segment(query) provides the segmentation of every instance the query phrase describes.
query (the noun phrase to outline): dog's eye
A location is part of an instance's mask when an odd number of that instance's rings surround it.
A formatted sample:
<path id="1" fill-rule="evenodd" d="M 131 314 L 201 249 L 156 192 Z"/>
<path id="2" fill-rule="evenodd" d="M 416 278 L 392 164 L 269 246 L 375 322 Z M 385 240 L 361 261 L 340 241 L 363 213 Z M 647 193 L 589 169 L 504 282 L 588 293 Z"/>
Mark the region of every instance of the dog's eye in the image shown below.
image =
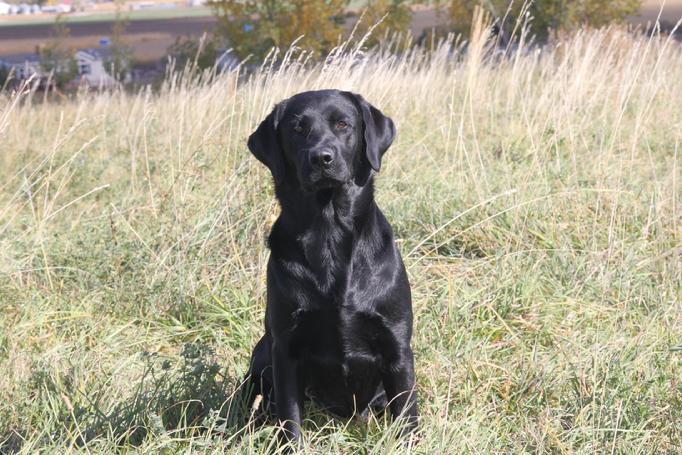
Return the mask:
<path id="1" fill-rule="evenodd" d="M 297 125 L 293 127 L 294 131 L 298 133 L 302 133 L 303 131 L 303 127 L 301 125 Z"/>
<path id="2" fill-rule="evenodd" d="M 337 121 L 335 125 L 335 128 L 338 129 L 343 129 L 347 128 L 348 124 L 346 122 L 342 121 Z"/>

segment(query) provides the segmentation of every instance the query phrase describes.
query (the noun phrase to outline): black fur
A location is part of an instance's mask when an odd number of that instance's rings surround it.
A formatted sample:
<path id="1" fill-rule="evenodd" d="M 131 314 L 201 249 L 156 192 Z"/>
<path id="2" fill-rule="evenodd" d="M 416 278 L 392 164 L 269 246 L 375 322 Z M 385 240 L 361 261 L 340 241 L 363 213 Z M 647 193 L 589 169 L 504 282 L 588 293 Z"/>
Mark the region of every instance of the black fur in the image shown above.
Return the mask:
<path id="1" fill-rule="evenodd" d="M 283 435 L 290 439 L 299 440 L 304 399 L 313 399 L 338 416 L 362 414 L 369 408 L 389 407 L 393 417 L 404 416 L 407 430 L 411 430 L 418 424 L 413 356 L 410 344 L 412 329 L 412 308 L 409 282 L 389 224 L 374 201 L 372 174 L 380 169 L 382 157 L 393 141 L 395 129 L 392 121 L 358 95 L 333 89 L 301 93 L 278 104 L 248 139 L 249 150 L 272 172 L 281 212 L 269 235 L 270 257 L 267 269 L 267 303 L 264 335 L 253 350 L 249 375 L 253 395 L 262 394 L 265 405 L 284 427 Z"/>

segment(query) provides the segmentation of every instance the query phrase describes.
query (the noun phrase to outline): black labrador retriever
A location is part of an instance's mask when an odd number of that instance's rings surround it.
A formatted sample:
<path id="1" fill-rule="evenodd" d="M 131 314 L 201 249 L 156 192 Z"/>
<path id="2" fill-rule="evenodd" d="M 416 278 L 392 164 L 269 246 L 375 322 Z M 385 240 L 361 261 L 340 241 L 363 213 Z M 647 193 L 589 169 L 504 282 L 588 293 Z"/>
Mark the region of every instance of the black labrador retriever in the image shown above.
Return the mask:
<path id="1" fill-rule="evenodd" d="M 282 426 L 281 434 L 289 440 L 300 440 L 303 402 L 307 397 L 338 416 L 346 417 L 389 407 L 393 418 L 404 418 L 403 430 L 409 432 L 418 425 L 413 354 L 411 349 L 412 315 L 410 286 L 401 257 L 395 245 L 391 227 L 374 201 L 373 190 L 373 173 L 379 171 L 382 157 L 394 139 L 395 127 L 391 120 L 357 94 L 334 90 L 303 92 L 277 104 L 248 139 L 248 148 L 272 173 L 281 210 L 269 236 L 270 257 L 267 268 L 267 301 L 264 335 L 254 348 L 249 373 L 252 400 L 260 393 L 269 410 Z"/>

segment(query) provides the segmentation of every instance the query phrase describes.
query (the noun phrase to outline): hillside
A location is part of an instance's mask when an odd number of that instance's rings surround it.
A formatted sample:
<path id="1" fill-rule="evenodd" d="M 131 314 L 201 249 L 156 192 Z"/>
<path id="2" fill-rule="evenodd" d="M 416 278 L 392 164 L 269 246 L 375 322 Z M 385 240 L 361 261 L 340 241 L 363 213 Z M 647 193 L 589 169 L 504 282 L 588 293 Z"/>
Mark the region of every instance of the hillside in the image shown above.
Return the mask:
<path id="1" fill-rule="evenodd" d="M 381 417 L 345 422 L 311 408 L 306 423 L 306 453 L 677 453 L 681 450 L 682 392 L 680 380 L 682 341 L 682 188 L 681 184 L 682 46 L 674 41 L 630 35 L 617 29 L 578 33 L 544 52 L 522 48 L 510 56 L 493 55 L 479 35 L 465 53 L 449 42 L 429 52 L 414 49 L 399 57 L 389 51 L 362 56 L 351 48 L 341 49 L 323 65 L 302 65 L 296 58 L 243 79 L 234 73 L 202 78 L 189 74 L 172 76 L 158 92 L 82 92 L 70 99 L 44 102 L 41 93 L 0 94 L 0 363 L 0 452 L 111 453 L 122 446 L 144 453 L 266 453 L 273 440 L 270 427 L 245 426 L 247 416 L 230 401 L 247 368 L 248 355 L 262 330 L 267 252 L 264 239 L 278 210 L 267 171 L 247 152 L 245 139 L 276 101 L 301 90 L 332 87 L 359 92 L 395 120 L 399 137 L 387 153 L 376 185 L 379 203 L 393 225 L 412 283 L 415 312 L 414 345 L 423 434 L 417 447 L 397 443 L 394 428 Z"/>

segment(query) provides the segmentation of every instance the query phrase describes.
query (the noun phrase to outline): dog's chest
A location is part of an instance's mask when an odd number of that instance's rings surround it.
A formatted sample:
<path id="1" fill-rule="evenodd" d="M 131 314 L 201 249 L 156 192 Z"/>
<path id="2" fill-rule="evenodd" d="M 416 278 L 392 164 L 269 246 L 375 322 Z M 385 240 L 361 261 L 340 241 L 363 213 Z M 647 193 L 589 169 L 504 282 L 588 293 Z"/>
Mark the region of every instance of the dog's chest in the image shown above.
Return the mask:
<path id="1" fill-rule="evenodd" d="M 291 337 L 292 343 L 291 348 L 295 357 L 300 359 L 305 363 L 341 367 L 344 374 L 351 374 L 354 369 L 367 367 L 380 361 L 378 342 L 383 329 L 376 316 L 366 312 L 353 310 L 341 307 L 299 310 L 294 318 L 295 322 Z"/>
<path id="2" fill-rule="evenodd" d="M 327 292 L 344 285 L 347 277 L 351 272 L 351 260 L 354 242 L 352 231 L 349 220 L 337 215 L 330 205 L 324 209 L 307 230 L 297 237 L 297 243 L 303 255 L 308 269 L 315 280 L 316 287 L 322 291 Z"/>

